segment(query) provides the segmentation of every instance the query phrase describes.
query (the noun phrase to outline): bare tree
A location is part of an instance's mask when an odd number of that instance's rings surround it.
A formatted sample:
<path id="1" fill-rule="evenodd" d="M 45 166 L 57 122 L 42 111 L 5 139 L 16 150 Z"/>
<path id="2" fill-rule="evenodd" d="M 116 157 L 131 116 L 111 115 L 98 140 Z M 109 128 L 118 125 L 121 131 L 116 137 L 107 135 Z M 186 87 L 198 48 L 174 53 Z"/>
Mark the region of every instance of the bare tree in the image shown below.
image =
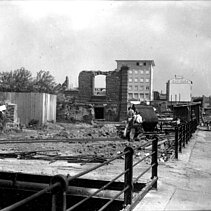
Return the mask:
<path id="1" fill-rule="evenodd" d="M 49 71 L 44 71 L 42 70 L 38 72 L 36 77 L 34 81 L 34 86 L 33 84 L 34 91 L 41 92 L 50 93 L 54 93 L 54 90 L 56 85 L 54 77 L 51 75 Z"/>

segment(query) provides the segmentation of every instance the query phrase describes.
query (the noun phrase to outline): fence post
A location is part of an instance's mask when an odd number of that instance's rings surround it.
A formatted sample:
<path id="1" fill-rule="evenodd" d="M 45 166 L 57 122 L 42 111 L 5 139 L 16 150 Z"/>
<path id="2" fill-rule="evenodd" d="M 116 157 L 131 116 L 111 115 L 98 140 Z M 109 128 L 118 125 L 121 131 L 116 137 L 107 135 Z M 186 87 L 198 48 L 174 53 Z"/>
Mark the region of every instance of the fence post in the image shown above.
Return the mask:
<path id="1" fill-rule="evenodd" d="M 187 145 L 188 141 L 188 123 L 186 123 L 185 126 L 185 142 Z"/>
<path id="2" fill-rule="evenodd" d="M 185 149 L 185 122 L 182 126 L 182 141 L 183 143 L 182 145 Z"/>
<path id="3" fill-rule="evenodd" d="M 178 130 L 178 134 L 179 140 L 178 139 L 179 145 L 179 152 L 182 152 L 182 126 L 183 125 L 179 126 Z"/>
<path id="4" fill-rule="evenodd" d="M 176 125 L 175 130 L 175 158 L 178 159 L 178 128 Z"/>
<path id="5" fill-rule="evenodd" d="M 152 170 L 152 175 L 151 179 L 154 179 L 152 178 L 157 177 L 157 169 L 158 165 L 157 156 L 157 151 L 158 137 L 156 136 L 154 140 L 152 142 L 152 154 L 153 152 L 152 156 L 151 165 L 153 165 Z M 152 188 L 157 189 L 157 181 L 153 184 Z"/>
<path id="6" fill-rule="evenodd" d="M 188 140 L 189 143 L 190 140 L 190 122 L 189 120 L 187 127 Z"/>
<path id="7" fill-rule="evenodd" d="M 195 119 L 195 130 L 194 133 L 197 129 L 197 119 Z"/>
<path id="8" fill-rule="evenodd" d="M 124 180 L 124 185 L 125 187 L 129 186 L 129 187 L 124 193 L 124 203 L 125 205 L 132 204 L 132 198 L 133 184 L 133 180 L 132 182 L 133 176 L 133 157 L 134 151 L 132 147 L 126 147 L 124 151 L 124 152 L 129 151 L 129 152 L 125 154 L 125 171 L 128 170 L 130 170 L 125 173 Z"/>
<path id="9" fill-rule="evenodd" d="M 191 120 L 190 125 L 190 139 L 192 137 L 193 127 L 193 120 Z"/>
<path id="10" fill-rule="evenodd" d="M 67 177 L 63 175 L 57 175 L 53 177 L 51 181 L 51 184 L 60 183 L 60 187 L 55 190 L 52 191 L 52 204 L 51 211 L 66 211 L 66 193 L 68 188 L 68 184 Z"/>

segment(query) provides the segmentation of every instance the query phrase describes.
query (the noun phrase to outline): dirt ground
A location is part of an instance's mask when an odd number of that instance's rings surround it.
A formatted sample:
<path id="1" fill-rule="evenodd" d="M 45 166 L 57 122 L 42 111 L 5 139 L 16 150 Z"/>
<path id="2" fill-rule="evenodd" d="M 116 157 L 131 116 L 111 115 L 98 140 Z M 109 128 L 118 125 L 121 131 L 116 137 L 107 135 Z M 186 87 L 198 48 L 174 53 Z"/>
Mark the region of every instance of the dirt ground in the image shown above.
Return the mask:
<path id="1" fill-rule="evenodd" d="M 51 160 L 55 159 L 60 160 L 68 160 L 68 162 L 87 162 L 91 160 L 93 162 L 102 162 L 106 159 L 114 157 L 124 151 L 126 146 L 131 146 L 135 149 L 149 141 L 144 136 L 133 142 L 129 142 L 125 139 L 120 138 L 121 128 L 124 128 L 124 123 L 107 123 L 97 122 L 92 125 L 82 123 L 78 124 L 64 123 L 49 123 L 42 127 L 17 129 L 11 128 L 4 131 L 0 134 L 0 158 L 8 158 L 34 159 L 32 158 L 47 160 Z M 140 156 L 147 153 L 144 150 L 137 150 L 135 155 Z"/>
<path id="2" fill-rule="evenodd" d="M 94 125 L 82 124 L 74 124 L 62 123 L 52 124 L 50 123 L 43 128 L 35 129 L 24 128 L 21 130 L 16 130 L 12 129 L 4 132 L 0 135 L 0 171 L 18 172 L 49 175 L 62 174 L 66 175 L 67 174 L 73 175 L 116 156 L 123 152 L 126 146 L 139 147 L 142 143 L 146 143 L 145 139 L 133 142 L 129 142 L 125 139 L 120 139 L 118 127 L 122 124 L 113 123 L 105 124 L 99 123 Z M 88 176 L 88 178 L 101 178 L 108 179 L 112 177 L 120 168 L 124 168 L 124 157 L 120 157 L 114 164 L 106 166 L 101 170 L 95 172 Z M 137 150 L 135 156 L 138 159 L 145 155 L 145 151 Z M 150 164 L 150 161 L 145 160 Z M 104 172 L 102 176 L 102 171 Z"/>
<path id="3" fill-rule="evenodd" d="M 25 128 L 19 129 L 21 128 L 11 127 L 13 128 L 7 127 L 0 135 L 0 140 L 3 139 L 11 140 L 12 139 L 61 139 L 84 138 L 88 139 L 99 138 L 113 138 L 118 137 L 118 134 L 117 127 L 125 124 L 119 123 L 105 123 L 97 122 L 92 125 L 90 124 L 80 123 L 76 124 L 70 123 L 48 123 L 41 127 L 37 126 Z"/>
<path id="4" fill-rule="evenodd" d="M 24 128 L 21 130 L 16 130 L 12 129 L 4 131 L 0 136 L 0 153 L 11 153 L 28 152 L 37 151 L 37 155 L 44 157 L 44 155 L 49 156 L 96 156 L 105 158 L 109 158 L 114 156 L 123 151 L 126 146 L 130 143 L 125 139 L 121 139 L 120 140 L 118 126 L 119 128 L 120 124 L 112 123 L 108 124 L 96 123 L 94 125 L 84 124 L 80 124 L 58 123 L 54 124 L 50 123 L 41 128 L 32 129 L 28 128 Z M 135 147 L 141 143 L 133 143 L 132 145 Z M 24 143 L 16 143 L 16 141 L 24 141 Z M 67 140 L 66 142 L 62 142 L 58 140 Z M 53 142 L 45 142 L 45 138 L 47 140 Z M 5 140 L 10 141 L 10 143 L 6 143 Z"/>

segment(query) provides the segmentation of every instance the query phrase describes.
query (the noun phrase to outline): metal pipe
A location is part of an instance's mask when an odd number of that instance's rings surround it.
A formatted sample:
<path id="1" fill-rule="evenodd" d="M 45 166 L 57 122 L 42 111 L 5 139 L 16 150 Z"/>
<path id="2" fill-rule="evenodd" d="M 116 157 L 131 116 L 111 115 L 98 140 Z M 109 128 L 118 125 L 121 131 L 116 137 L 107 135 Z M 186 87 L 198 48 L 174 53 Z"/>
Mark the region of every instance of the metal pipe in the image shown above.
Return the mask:
<path id="1" fill-rule="evenodd" d="M 182 152 L 182 127 L 181 125 L 178 129 L 179 138 L 178 142 L 179 140 L 179 152 L 183 153 Z"/>
<path id="2" fill-rule="evenodd" d="M 77 174 L 71 177 L 69 177 L 67 178 L 68 182 L 69 182 L 86 174 L 103 166 L 110 163 L 120 157 L 121 157 L 126 154 L 130 152 L 128 151 L 126 151 L 109 160 L 104 162 L 105 163 L 100 164 L 85 171 Z"/>
<path id="3" fill-rule="evenodd" d="M 155 152 L 153 152 L 144 157 L 140 160 L 138 161 L 134 164 L 133 163 L 133 167 L 134 167 L 147 158 L 153 155 Z"/>
<path id="4" fill-rule="evenodd" d="M 157 150 L 158 146 L 157 148 L 158 141 L 158 137 L 155 137 L 155 141 L 154 139 L 152 147 L 152 152 L 156 152 L 152 155 L 152 162 L 151 160 L 152 168 L 152 177 L 150 178 L 154 179 L 152 178 L 157 177 L 157 168 L 158 164 L 157 157 L 157 152 L 158 148 Z M 153 188 L 157 189 L 157 183 L 158 182 L 154 183 Z M 153 165 L 154 164 L 156 165 Z"/>
<path id="5" fill-rule="evenodd" d="M 116 199 L 124 192 L 128 190 L 127 189 L 130 187 L 128 186 L 126 187 L 114 197 L 108 202 L 99 210 L 97 211 L 102 211 L 106 208 Z"/>
<path id="6" fill-rule="evenodd" d="M 156 164 L 153 164 L 151 165 L 140 174 L 133 182 L 136 183 L 138 180 L 140 178 L 148 171 Z"/>
<path id="7" fill-rule="evenodd" d="M 140 146 L 139 146 L 133 149 L 134 151 L 139 149 L 152 144 L 153 141 L 150 141 L 145 143 Z M 151 142 L 151 143 L 150 143 Z"/>
<path id="8" fill-rule="evenodd" d="M 157 181 L 159 179 L 156 177 L 154 178 L 153 178 L 151 182 L 146 186 L 145 185 L 145 189 L 144 187 L 139 194 L 133 199 L 133 203 L 132 203 L 130 207 L 129 205 L 129 210 L 133 210 L 133 209 L 137 204 L 138 203 L 142 200 L 147 193 L 153 186 Z"/>
<path id="9" fill-rule="evenodd" d="M 86 198 L 79 202 L 73 206 L 67 209 L 66 211 L 70 211 L 81 205 L 83 203 L 89 199 L 94 196 L 98 193 L 103 190 L 111 184 L 117 179 L 121 177 L 123 175 L 129 171 L 129 169 L 127 169 L 127 170 L 123 172 L 117 176 L 112 180 L 108 183 L 102 187 Z"/>
<path id="10" fill-rule="evenodd" d="M 134 152 L 132 148 L 133 147 L 127 147 L 126 146 L 125 151 L 129 151 L 129 153 L 125 154 L 125 170 L 129 170 L 125 175 L 124 179 L 125 187 L 129 186 L 129 187 L 124 193 L 124 202 L 127 206 L 127 204 L 131 204 L 132 203 L 132 199 L 133 183 L 132 179 L 133 177 L 133 156 Z"/>
<path id="11" fill-rule="evenodd" d="M 53 190 L 55 188 L 60 186 L 60 184 L 59 183 L 55 183 L 55 184 L 48 187 L 28 197 L 18 202 L 14 203 L 14 204 L 0 210 L 3 211 L 11 211 L 31 201 L 41 196 L 49 191 Z"/>
<path id="12" fill-rule="evenodd" d="M 178 127 L 175 127 L 175 157 L 178 161 Z"/>
<path id="13" fill-rule="evenodd" d="M 63 175 L 56 175 L 52 178 L 51 183 L 53 185 L 59 183 L 60 185 L 57 190 L 52 191 L 52 205 L 51 210 L 54 211 L 66 211 L 66 204 L 67 206 L 66 197 L 68 188 L 68 184 L 67 177 Z"/>

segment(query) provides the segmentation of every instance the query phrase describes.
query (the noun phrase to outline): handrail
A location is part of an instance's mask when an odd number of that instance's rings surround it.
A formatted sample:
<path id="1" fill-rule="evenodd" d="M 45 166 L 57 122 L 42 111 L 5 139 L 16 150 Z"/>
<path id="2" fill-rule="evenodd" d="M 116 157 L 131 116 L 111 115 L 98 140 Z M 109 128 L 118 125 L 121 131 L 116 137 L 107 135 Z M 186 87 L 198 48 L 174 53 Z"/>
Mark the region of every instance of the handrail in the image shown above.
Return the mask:
<path id="1" fill-rule="evenodd" d="M 133 167 L 134 167 L 143 161 L 147 158 L 153 155 L 155 152 L 153 152 L 145 156 L 134 164 L 133 163 Z"/>
<path id="2" fill-rule="evenodd" d="M 146 172 L 147 172 L 154 166 L 155 166 L 155 163 L 151 165 L 140 174 L 134 181 L 135 184 Z"/>
<path id="3" fill-rule="evenodd" d="M 116 180 L 126 173 L 127 172 L 129 171 L 128 170 L 124 171 L 120 174 L 117 176 L 112 180 L 102 187 L 86 198 L 76 204 L 65 211 L 70 211 L 77 207 L 78 206 L 79 206 L 83 203 L 89 199 L 93 196 L 94 196 L 98 193 L 103 190 L 111 184 Z"/>
<path id="4" fill-rule="evenodd" d="M 152 140 L 134 149 L 140 149 L 147 145 L 151 142 L 152 146 L 152 152 L 146 156 L 145 156 L 137 162 L 133 164 L 133 160 L 134 150 L 132 147 L 126 147 L 124 151 L 120 154 L 102 163 L 82 172 L 72 176 L 57 175 L 53 177 L 49 186 L 38 192 L 12 205 L 2 209 L 1 211 L 11 211 L 37 198 L 50 191 L 52 195 L 52 211 L 70 211 L 81 205 L 92 197 L 97 195 L 98 193 L 106 188 L 114 182 L 119 178 L 124 175 L 124 188 L 120 191 L 113 197 L 104 205 L 98 210 L 100 211 L 104 210 L 108 206 L 121 195 L 124 193 L 124 205 L 132 204 L 133 184 L 137 182 L 146 172 L 152 169 L 152 175 L 151 179 L 153 179 L 153 188 L 157 188 L 157 179 L 155 182 L 154 178 L 157 178 L 157 146 L 158 138 L 156 137 Z M 76 179 L 97 169 L 108 164 L 125 155 L 125 170 L 119 174 L 114 178 L 106 184 L 90 195 L 74 205 L 66 209 L 67 202 L 66 204 L 66 196 L 68 188 L 72 180 Z M 150 156 L 152 157 L 152 161 L 150 166 L 146 169 L 133 181 L 133 168 Z"/>
<path id="5" fill-rule="evenodd" d="M 186 123 L 182 123 L 176 126 L 175 129 L 175 158 L 178 159 L 178 152 L 182 153 L 182 147 L 185 147 L 188 142 L 189 142 L 191 138 L 193 133 L 196 131 L 197 127 L 197 120 L 195 119 Z"/>
<path id="6" fill-rule="evenodd" d="M 58 183 L 56 183 L 52 185 L 48 187 L 47 187 L 44 189 L 24 199 L 18 202 L 16 202 L 16 203 L 5 208 L 1 209 L 1 211 L 11 211 L 31 201 L 41 196 L 49 191 L 53 190 L 55 188 L 60 186 L 60 184 Z"/>
<path id="7" fill-rule="evenodd" d="M 83 172 L 77 174 L 71 177 L 68 177 L 68 182 L 70 182 L 70 181 L 80 177 L 88 173 L 101 167 L 105 165 L 110 163 L 118 158 L 119 158 L 128 153 L 130 152 L 128 151 L 124 152 L 122 152 L 122 153 L 107 161 L 103 162 L 103 163 L 89 169 Z"/>
<path id="8" fill-rule="evenodd" d="M 101 211 L 108 207 L 108 205 L 109 205 L 116 199 L 124 192 L 128 189 L 129 189 L 129 186 L 126 187 L 114 197 L 108 202 L 99 210 L 97 211 Z"/>

